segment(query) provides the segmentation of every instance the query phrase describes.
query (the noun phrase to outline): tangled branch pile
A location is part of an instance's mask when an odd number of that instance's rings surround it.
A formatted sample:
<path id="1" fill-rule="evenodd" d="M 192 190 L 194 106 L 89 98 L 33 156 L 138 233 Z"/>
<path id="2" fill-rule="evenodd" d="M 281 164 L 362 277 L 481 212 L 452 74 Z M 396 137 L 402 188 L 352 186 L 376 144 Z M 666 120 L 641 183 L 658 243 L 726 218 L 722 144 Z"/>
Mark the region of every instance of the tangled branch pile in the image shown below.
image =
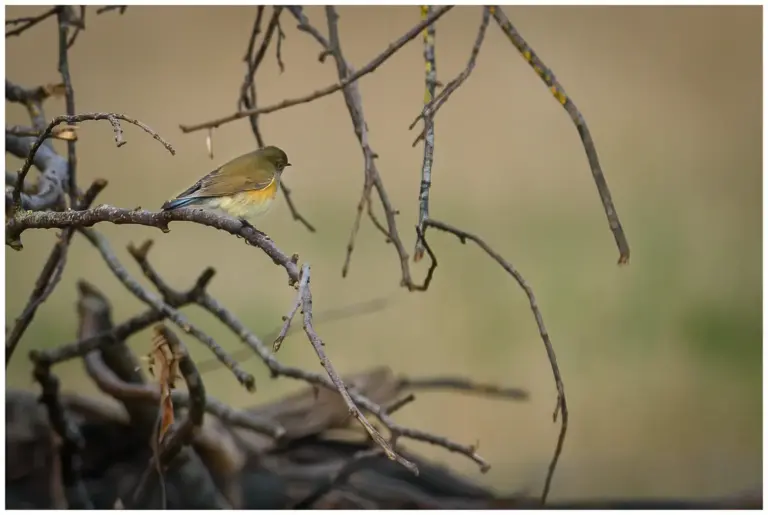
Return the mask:
<path id="1" fill-rule="evenodd" d="M 8 21 L 6 37 L 17 36 L 50 18 L 57 20 L 61 83 L 27 88 L 6 80 L 6 100 L 26 105 L 32 126 L 6 128 L 6 151 L 25 161 L 17 173 L 6 172 L 6 245 L 22 251 L 22 233 L 34 229 L 60 229 L 59 238 L 35 285 L 31 297 L 6 337 L 6 368 L 39 306 L 51 295 L 62 274 L 73 235 L 80 234 L 92 244 L 121 283 L 147 306 L 145 311 L 114 325 L 109 300 L 84 279 L 79 282 L 79 333 L 76 341 L 49 350 L 29 352 L 49 422 L 60 440 L 57 456 L 63 492 L 55 502 L 69 507 L 122 506 L 229 507 L 266 506 L 254 492 L 266 495 L 270 479 L 295 473 L 291 491 L 267 504 L 273 507 L 484 507 L 500 500 L 409 454 L 402 447 L 403 438 L 426 442 L 469 457 L 485 472 L 491 465 L 472 447 L 426 431 L 400 425 L 392 413 L 415 398 L 409 391 L 419 388 L 452 388 L 518 400 L 528 398 L 523 390 L 477 384 L 464 378 L 400 379 L 384 368 L 344 380 L 335 369 L 314 326 L 310 265 L 281 250 L 268 236 L 230 217 L 192 209 L 157 212 L 104 205 L 90 207 L 108 182 L 100 178 L 82 192 L 77 180 L 77 126 L 85 121 L 109 121 L 119 148 L 124 144 L 122 122 L 140 127 L 173 154 L 174 148 L 144 123 L 119 113 L 77 113 L 67 54 L 85 25 L 85 7 L 57 6 L 36 17 Z M 451 7 L 422 7 L 420 22 L 358 71 L 344 57 L 335 7 L 326 7 L 327 36 L 312 24 L 300 6 L 274 7 L 262 35 L 266 7 L 258 7 L 245 58 L 246 69 L 237 112 L 211 121 L 181 127 L 183 134 L 207 129 L 209 144 L 218 126 L 247 117 L 258 146 L 266 145 L 258 123 L 261 116 L 342 91 L 363 156 L 364 182 L 350 236 L 342 274 L 347 275 L 364 212 L 395 250 L 401 267 L 401 285 L 409 291 L 427 291 L 439 263 L 426 238 L 430 228 L 451 233 L 463 243 L 471 240 L 506 271 L 525 291 L 551 365 L 558 395 L 554 418 L 561 417 L 561 429 L 540 501 L 546 501 L 568 424 L 566 397 L 553 347 L 532 289 L 513 265 L 479 236 L 429 216 L 435 114 L 470 76 L 492 18 L 560 102 L 578 129 L 602 203 L 620 253 L 620 264 L 628 261 L 629 249 L 584 119 L 551 72 L 518 33 L 500 7 L 484 6 L 478 35 L 465 70 L 438 92 L 435 51 L 436 23 Z M 147 225 L 168 233 L 170 222 L 198 223 L 242 238 L 284 270 L 297 296 L 271 349 L 207 291 L 216 270 L 208 267 L 188 289 L 173 288 L 149 262 L 150 241 L 127 250 L 157 291 L 150 291 L 130 275 L 95 224 L 103 223 Z M 414 143 L 424 140 L 418 219 L 415 223 L 413 260 L 430 257 L 429 271 L 422 283 L 412 279 L 410 259 L 369 138 L 358 79 L 376 70 L 401 48 L 422 33 L 424 42 L 425 103 L 412 128 L 421 120 L 424 127 Z M 250 410 L 236 410 L 206 394 L 203 381 L 183 342 L 170 325 L 203 343 L 249 392 L 255 389 L 255 378 L 243 370 L 237 360 L 178 310 L 193 303 L 210 312 L 263 361 L 274 377 L 288 377 L 309 383 L 313 388 L 282 403 Z M 319 46 L 321 62 L 333 58 L 339 81 L 314 93 L 268 106 L 257 107 L 256 74 L 273 42 L 281 69 L 282 24 L 288 14 Z M 82 359 L 88 373 L 102 391 L 121 402 L 125 411 L 113 412 L 89 399 L 60 395 L 54 366 L 70 359 Z M 304 332 L 325 370 L 324 375 L 281 364 L 274 355 L 299 310 Z M 153 324 L 157 335 L 148 356 L 157 384 L 148 381 L 124 340 Z M 108 493 L 98 493 L 87 473 L 103 453 L 108 453 L 111 473 L 117 474 Z M 365 433 L 342 451 L 323 438 L 328 429 L 362 427 Z M 66 97 L 67 114 L 46 121 L 43 103 L 55 94 Z M 382 470 L 400 482 L 373 495 L 369 485 Z M 297 209 L 287 185 L 280 185 L 293 217 L 311 231 L 316 229 Z M 297 469 L 295 453 L 315 453 L 318 467 Z M 8 393 L 9 406 L 22 406 L 30 400 L 19 393 Z M 114 431 L 123 431 L 120 449 L 105 448 Z M 55 138 L 67 141 L 67 158 L 58 154 L 50 141 Z M 429 496 L 422 482 L 438 479 L 443 483 Z M 35 185 L 25 179 L 33 167 L 41 172 Z M 376 200 L 385 214 L 383 223 L 373 213 Z M 244 474 L 261 474 L 260 479 L 244 480 Z M 304 417 L 299 425 L 293 418 L 298 411 Z M 187 391 L 175 388 L 180 378 Z M 360 424 L 351 427 L 349 414 Z"/>

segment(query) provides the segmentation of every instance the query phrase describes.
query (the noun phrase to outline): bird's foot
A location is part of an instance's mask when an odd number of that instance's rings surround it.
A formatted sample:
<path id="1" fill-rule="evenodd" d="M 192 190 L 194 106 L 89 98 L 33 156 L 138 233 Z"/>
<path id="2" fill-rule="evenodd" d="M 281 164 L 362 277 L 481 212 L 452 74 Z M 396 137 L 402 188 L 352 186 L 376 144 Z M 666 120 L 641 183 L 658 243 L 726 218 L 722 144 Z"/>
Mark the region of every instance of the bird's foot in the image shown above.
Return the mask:
<path id="1" fill-rule="evenodd" d="M 239 219 L 243 227 L 249 228 L 264 237 L 268 236 L 263 232 L 259 230 L 255 227 L 247 220 L 246 219 L 241 217 Z"/>

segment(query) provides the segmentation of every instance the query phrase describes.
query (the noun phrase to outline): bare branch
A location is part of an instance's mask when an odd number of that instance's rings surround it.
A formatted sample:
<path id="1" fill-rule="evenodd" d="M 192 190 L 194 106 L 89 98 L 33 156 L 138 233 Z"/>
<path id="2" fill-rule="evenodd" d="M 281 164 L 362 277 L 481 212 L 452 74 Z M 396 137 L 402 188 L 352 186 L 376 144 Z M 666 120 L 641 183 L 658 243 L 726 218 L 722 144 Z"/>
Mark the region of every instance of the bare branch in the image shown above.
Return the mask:
<path id="1" fill-rule="evenodd" d="M 553 418 L 556 422 L 558 411 L 562 413 L 561 428 L 554 454 L 550 464 L 541 498 L 542 504 L 546 502 L 554 472 L 563 446 L 568 424 L 568 413 L 564 387 L 556 357 L 555 352 L 532 289 L 518 271 L 479 237 L 434 219 L 430 219 L 425 222 L 425 227 L 431 227 L 453 234 L 464 244 L 468 240 L 473 241 L 505 270 L 510 274 L 523 290 L 528 298 L 540 335 L 545 347 L 552 370 L 558 395 L 556 407 Z"/>
<path id="2" fill-rule="evenodd" d="M 74 31 L 66 46 L 67 50 L 72 48 L 78 37 L 81 31 L 85 29 L 86 7 L 85 5 L 81 5 L 80 8 L 79 23 L 75 27 Z"/>
<path id="3" fill-rule="evenodd" d="M 373 217 L 370 207 L 370 190 L 375 187 L 384 210 L 387 223 L 386 235 L 389 242 L 393 243 L 400 259 L 402 276 L 401 285 L 411 290 L 424 290 L 424 285 L 416 285 L 411 278 L 407 252 L 399 236 L 395 220 L 396 212 L 391 203 L 375 164 L 376 155 L 368 143 L 368 130 L 363 113 L 361 96 L 356 82 L 345 82 L 347 77 L 357 75 L 343 58 L 338 36 L 338 15 L 333 7 L 326 7 L 329 32 L 329 41 L 325 40 L 317 30 L 313 28 L 300 8 L 288 7 L 299 22 L 299 28 L 313 36 L 323 47 L 324 53 L 334 56 L 339 77 L 345 86 L 343 90 L 345 100 L 357 137 L 362 149 L 365 163 L 365 183 L 358 207 L 358 217 L 355 222 L 347 249 L 347 256 L 342 275 L 346 274 L 350 255 L 354 246 L 354 240 L 359 224 L 359 217 L 365 204 L 369 204 L 369 214 Z M 445 11 L 441 7 L 429 19 L 437 19 L 438 14 L 442 15 Z M 429 25 L 423 22 L 417 26 L 423 28 Z"/>
<path id="4" fill-rule="evenodd" d="M 429 192 L 431 185 L 431 179 L 434 151 L 434 131 L 433 112 L 430 104 L 434 98 L 437 80 L 435 49 L 435 28 L 433 24 L 424 31 L 425 86 L 424 107 L 423 113 L 425 141 L 421 177 L 421 182 L 419 194 L 419 217 L 418 228 L 423 232 L 423 223 L 429 216 Z M 417 237 L 413 258 L 415 263 L 420 261 L 424 256 L 423 238 Z M 432 7 L 425 5 L 421 9 L 422 20 L 427 18 L 432 11 Z"/>
<path id="5" fill-rule="evenodd" d="M 589 163 L 593 177 L 599 193 L 610 228 L 613 234 L 620 254 L 618 264 L 628 263 L 630 252 L 628 243 L 617 213 L 613 204 L 609 188 L 598 159 L 596 148 L 584 118 L 574 103 L 557 80 L 554 74 L 541 60 L 514 27 L 501 8 L 493 5 L 490 9 L 497 23 L 518 51 L 548 87 L 555 98 L 565 109 L 579 132 Z"/>
<path id="6" fill-rule="evenodd" d="M 273 351 L 278 352 L 282 343 L 290 329 L 291 323 L 295 315 L 303 301 L 304 291 L 307 287 L 309 278 L 307 276 L 306 281 L 303 276 L 299 283 L 296 298 L 291 309 L 286 316 L 283 316 L 284 323 L 273 343 Z"/>
<path id="7" fill-rule="evenodd" d="M 400 378 L 399 383 L 399 388 L 408 389 L 429 390 L 433 389 L 442 390 L 452 390 L 464 392 L 510 400 L 527 400 L 529 397 L 529 393 L 526 389 L 505 387 L 492 384 L 480 383 L 467 378 L 453 377 L 445 377 L 416 378 L 404 377 Z"/>
<path id="8" fill-rule="evenodd" d="M 121 16 L 124 14 L 128 6 L 124 5 L 110 5 L 97 9 L 96 14 L 99 15 L 110 11 L 117 10 Z"/>
<path id="9" fill-rule="evenodd" d="M 169 232 L 168 224 L 173 221 L 188 221 L 212 227 L 244 238 L 248 244 L 260 248 L 277 264 L 286 270 L 291 284 L 299 281 L 299 270 L 293 259 L 277 248 L 269 237 L 253 228 L 243 224 L 240 220 L 201 209 L 179 209 L 170 211 L 156 212 L 141 210 L 129 210 L 106 205 L 102 205 L 92 209 L 81 211 L 51 212 L 18 212 L 6 222 L 6 244 L 17 250 L 22 248 L 20 234 L 27 229 L 42 228 L 89 227 L 102 222 L 118 224 L 131 224 L 148 226 L 157 228 L 164 232 Z"/>
<path id="10" fill-rule="evenodd" d="M 326 371 L 332 382 L 343 398 L 350 412 L 366 430 L 371 437 L 384 451 L 390 459 L 398 462 L 414 473 L 419 473 L 416 465 L 399 455 L 364 416 L 350 395 L 346 387 L 333 366 L 330 360 L 326 355 L 324 349 L 324 344 L 317 334 L 312 323 L 312 295 L 308 286 L 310 278 L 310 268 L 308 264 L 303 264 L 302 275 L 299 285 L 299 292 L 301 292 L 302 309 L 304 316 L 304 329 L 320 360 L 321 364 Z"/>
<path id="11" fill-rule="evenodd" d="M 254 77 L 265 55 L 274 31 L 278 30 L 278 62 L 282 65 L 280 54 L 280 47 L 281 39 L 285 37 L 279 23 L 279 17 L 282 12 L 283 7 L 274 7 L 273 14 L 261 45 L 255 55 L 251 57 L 255 48 L 255 42 L 260 31 L 264 7 L 259 6 L 244 60 L 247 66 L 247 71 L 241 88 L 240 97 L 238 101 L 238 109 L 250 110 L 256 108 L 257 98 L 256 87 Z M 301 223 L 311 232 L 316 232 L 315 228 L 298 210 L 293 202 L 291 189 L 285 184 L 285 179 L 281 179 L 279 185 L 293 219 Z M 264 147 L 265 143 L 258 124 L 258 113 L 248 116 L 252 131 L 259 147 Z"/>
<path id="12" fill-rule="evenodd" d="M 409 129 L 413 129 L 419 120 L 423 120 L 428 110 L 433 119 L 439 109 L 449 98 L 467 79 L 475 67 L 476 60 L 482 46 L 490 19 L 490 8 L 484 6 L 481 24 L 466 68 L 439 93 L 439 94 L 426 104 L 424 109 L 420 115 L 413 121 Z M 425 136 L 425 130 L 422 131 L 413 142 L 413 147 Z"/>
<path id="13" fill-rule="evenodd" d="M 122 402 L 131 401 L 140 401 L 145 404 L 157 406 L 160 400 L 160 394 L 158 390 L 150 385 L 143 385 L 127 383 L 122 380 L 106 366 L 102 358 L 95 353 L 90 353 L 85 358 L 86 370 L 101 391 Z M 281 427 L 279 423 L 248 412 L 235 409 L 228 406 L 220 400 L 207 396 L 206 400 L 205 411 L 234 427 L 241 427 L 277 439 L 281 438 L 285 433 L 285 429 Z M 174 404 L 181 407 L 187 407 L 191 404 L 189 396 L 185 391 L 173 390 L 172 397 Z M 103 333 L 91 336 L 96 338 L 107 339 Z"/>
<path id="14" fill-rule="evenodd" d="M 130 276 L 114 255 L 106 239 L 94 230 L 90 229 L 79 228 L 80 232 L 96 247 L 111 270 L 129 291 L 142 301 L 164 315 L 185 332 L 192 335 L 206 345 L 217 358 L 233 373 L 240 383 L 250 391 L 255 391 L 255 380 L 252 375 L 244 371 L 240 367 L 225 350 L 220 347 L 213 339 L 195 326 L 182 314 L 145 289 L 134 279 Z"/>
<path id="15" fill-rule="evenodd" d="M 15 321 L 14 327 L 6 338 L 6 369 L 22 336 L 34 317 L 37 309 L 50 295 L 60 279 L 65 265 L 67 253 L 74 229 L 70 227 L 64 230 L 60 236 L 38 278 L 29 300 L 21 314 Z M 87 209 L 101 190 L 108 184 L 104 179 L 97 179 L 91 186 L 79 203 L 78 208 Z"/>
<path id="16" fill-rule="evenodd" d="M 80 455 L 86 443 L 79 429 L 69 417 L 61 403 L 59 395 L 59 379 L 51 373 L 49 365 L 36 359 L 36 355 L 33 351 L 31 358 L 34 363 L 34 377 L 40 383 L 42 390 L 40 400 L 46 407 L 50 424 L 62 440 L 60 454 L 62 473 L 62 480 L 69 509 L 94 509 L 90 497 L 82 481 L 81 472 L 82 463 Z"/>
<path id="17" fill-rule="evenodd" d="M 16 187 L 13 193 L 13 202 L 14 206 L 20 206 L 20 197 L 24 187 L 24 180 L 34 160 L 36 154 L 45 140 L 50 136 L 54 128 L 62 123 L 73 124 L 84 121 L 91 120 L 108 120 L 116 130 L 121 126 L 115 120 L 122 120 L 137 126 L 152 136 L 156 140 L 160 142 L 172 155 L 175 155 L 175 151 L 171 145 L 164 140 L 153 130 L 141 122 L 118 113 L 87 113 L 73 116 L 60 116 L 53 119 L 48 125 L 44 132 L 39 136 L 30 149 L 25 162 L 18 173 L 18 178 Z M 119 147 L 120 139 L 118 132 L 116 132 L 116 141 Z"/>
<path id="18" fill-rule="evenodd" d="M 70 20 L 73 15 L 71 6 L 60 6 L 57 12 L 59 43 L 59 62 L 58 67 L 64 84 L 66 104 L 66 114 L 71 117 L 75 115 L 75 108 L 74 91 L 72 85 L 69 69 L 68 54 L 69 44 L 68 39 Z M 77 193 L 77 182 L 76 178 L 77 168 L 76 146 L 74 141 L 68 141 L 67 146 L 68 178 L 68 188 L 70 199 L 70 205 L 74 206 L 76 201 Z M 18 199 L 14 197 L 15 205 L 19 205 Z"/>
<path id="19" fill-rule="evenodd" d="M 421 32 L 423 28 L 433 23 L 452 8 L 452 6 L 445 6 L 436 10 L 430 18 L 420 23 L 396 41 L 388 46 L 386 50 L 357 72 L 344 79 L 340 82 L 319 90 L 309 95 L 293 99 L 287 99 L 277 104 L 265 107 L 242 111 L 214 120 L 193 125 L 179 125 L 184 134 L 212 127 L 217 127 L 250 116 L 258 114 L 266 114 L 297 105 L 310 102 L 333 93 L 355 82 L 365 75 L 372 72 L 392 56 L 402 47 Z M 292 11 L 296 9 L 301 9 L 291 7 Z"/>
<path id="20" fill-rule="evenodd" d="M 245 325 L 207 293 L 199 297 L 198 304 L 215 316 L 231 330 L 262 359 L 274 377 L 282 376 L 304 381 L 312 385 L 336 391 L 334 383 L 327 378 L 319 374 L 281 364 L 269 350 L 263 342 L 247 329 Z M 371 413 L 379 419 L 392 435 L 402 436 L 416 440 L 440 446 L 450 451 L 465 455 L 477 463 L 483 472 L 490 470 L 490 465 L 476 453 L 474 447 L 457 444 L 445 438 L 422 431 L 404 427 L 398 424 L 387 414 L 386 409 L 377 404 L 370 399 L 354 391 L 349 391 L 349 396 L 358 407 Z"/>
<path id="21" fill-rule="evenodd" d="M 14 19 L 6 20 L 5 24 L 6 26 L 13 25 L 18 25 L 18 27 L 5 33 L 5 38 L 21 35 L 24 32 L 57 13 L 59 7 L 54 7 L 37 16 L 31 17 L 25 17 Z"/>

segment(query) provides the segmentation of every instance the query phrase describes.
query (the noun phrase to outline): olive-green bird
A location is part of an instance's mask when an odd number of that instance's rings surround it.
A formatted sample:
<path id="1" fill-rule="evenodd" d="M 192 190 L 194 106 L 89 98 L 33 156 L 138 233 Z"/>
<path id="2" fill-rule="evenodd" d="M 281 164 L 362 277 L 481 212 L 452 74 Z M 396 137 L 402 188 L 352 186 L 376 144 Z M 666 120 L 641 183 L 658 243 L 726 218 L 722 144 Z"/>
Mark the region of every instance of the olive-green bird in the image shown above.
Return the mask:
<path id="1" fill-rule="evenodd" d="M 250 225 L 251 221 L 269 210 L 278 191 L 280 178 L 285 167 L 291 166 L 284 151 L 274 146 L 267 146 L 233 159 L 206 175 L 175 198 L 164 203 L 161 210 L 168 211 L 183 207 L 197 207 L 221 212 L 241 220 Z"/>

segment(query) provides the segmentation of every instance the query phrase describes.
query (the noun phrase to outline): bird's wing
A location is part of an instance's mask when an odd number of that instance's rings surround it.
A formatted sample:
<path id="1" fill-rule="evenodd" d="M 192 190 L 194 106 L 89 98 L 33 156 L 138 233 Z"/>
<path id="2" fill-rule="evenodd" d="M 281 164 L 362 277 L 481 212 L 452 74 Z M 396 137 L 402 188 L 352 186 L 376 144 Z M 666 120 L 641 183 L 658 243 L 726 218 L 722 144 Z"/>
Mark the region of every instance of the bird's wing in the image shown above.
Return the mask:
<path id="1" fill-rule="evenodd" d="M 176 198 L 212 197 L 227 196 L 243 191 L 254 190 L 261 190 L 266 188 L 274 181 L 274 175 L 265 172 L 245 175 L 237 172 L 249 163 L 245 160 L 246 156 L 242 156 L 206 175 L 189 188 L 178 195 Z M 231 170 L 235 173 L 222 173 L 222 170 Z M 242 159 L 242 164 L 237 162 Z"/>

